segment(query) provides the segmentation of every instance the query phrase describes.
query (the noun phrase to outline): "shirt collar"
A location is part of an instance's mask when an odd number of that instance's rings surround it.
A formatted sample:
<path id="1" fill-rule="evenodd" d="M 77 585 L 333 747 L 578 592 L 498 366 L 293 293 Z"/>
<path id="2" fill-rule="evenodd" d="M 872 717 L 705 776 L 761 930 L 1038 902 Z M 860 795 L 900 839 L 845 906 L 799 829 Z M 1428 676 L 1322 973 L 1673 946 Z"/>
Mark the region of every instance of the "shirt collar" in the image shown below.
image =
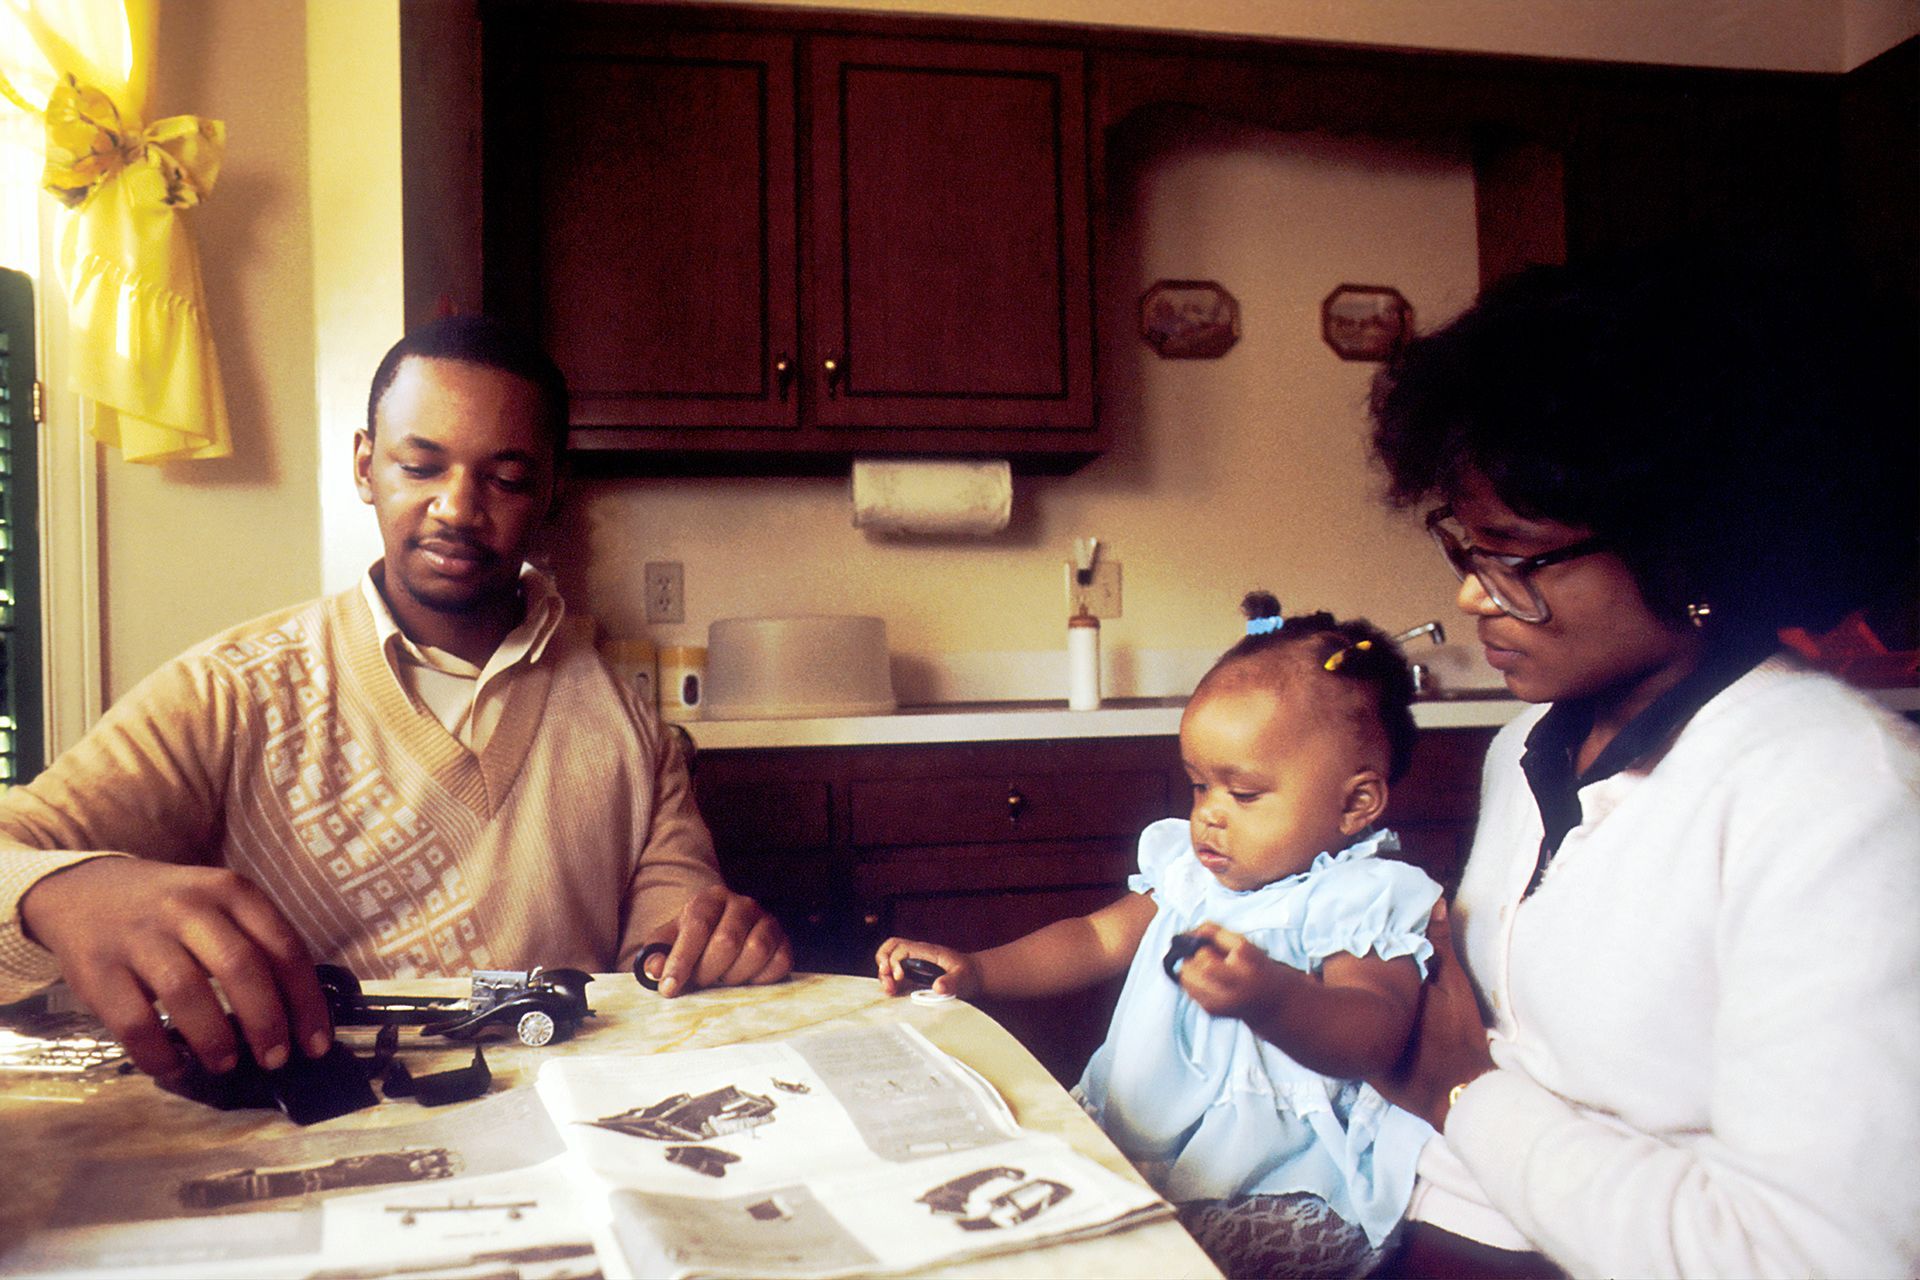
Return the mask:
<path id="1" fill-rule="evenodd" d="M 1567 834 L 1583 820 L 1580 789 L 1652 760 L 1666 748 L 1699 709 L 1769 655 L 1776 646 L 1769 642 L 1709 649 L 1698 666 L 1632 718 L 1607 745 L 1584 773 L 1576 773 L 1576 755 L 1592 728 L 1596 708 L 1590 699 L 1571 699 L 1553 703 L 1528 734 L 1520 764 L 1538 805 L 1543 824 L 1543 839 L 1529 893 L 1538 887 L 1548 864 Z"/>
<path id="2" fill-rule="evenodd" d="M 551 578 L 531 564 L 522 562 L 518 581 L 525 608 L 523 619 L 500 643 L 495 654 L 511 653 L 525 646 L 511 661 L 538 662 L 564 617 L 565 604 Z M 477 678 L 482 670 L 443 650 L 417 644 L 399 627 L 378 584 L 384 562 L 377 559 L 360 579 L 361 594 L 371 613 L 377 641 L 389 667 L 398 675 L 397 663 L 406 660 L 449 673 Z"/>

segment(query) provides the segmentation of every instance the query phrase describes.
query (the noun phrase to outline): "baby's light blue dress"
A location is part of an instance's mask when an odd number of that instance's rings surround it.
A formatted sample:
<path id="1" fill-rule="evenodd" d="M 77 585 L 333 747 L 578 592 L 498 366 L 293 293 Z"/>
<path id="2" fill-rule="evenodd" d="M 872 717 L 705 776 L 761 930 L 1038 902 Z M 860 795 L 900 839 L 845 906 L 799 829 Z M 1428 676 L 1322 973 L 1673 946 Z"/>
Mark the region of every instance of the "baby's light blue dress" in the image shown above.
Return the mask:
<path id="1" fill-rule="evenodd" d="M 1377 1246 L 1400 1220 L 1410 1197 L 1418 1155 L 1433 1131 L 1424 1120 L 1390 1105 L 1368 1084 L 1319 1074 L 1297 1063 L 1241 1021 L 1209 1015 L 1165 975 L 1163 961 L 1172 937 L 1208 920 L 1244 935 L 1282 963 L 1313 973 L 1336 952 L 1414 957 L 1424 976 L 1432 950 L 1424 929 L 1441 888 L 1415 866 L 1374 855 L 1399 849 L 1391 831 L 1378 831 L 1337 853 L 1321 853 L 1307 871 L 1243 893 L 1225 887 L 1194 857 L 1187 822 L 1170 818 L 1147 827 L 1139 839 L 1139 873 L 1128 880 L 1133 892 L 1152 892 L 1158 909 L 1131 964 L 1107 1038 L 1091 1059 L 1075 1095 L 1161 1194 L 1174 1202 L 1306 1191 L 1319 1196 Z"/>

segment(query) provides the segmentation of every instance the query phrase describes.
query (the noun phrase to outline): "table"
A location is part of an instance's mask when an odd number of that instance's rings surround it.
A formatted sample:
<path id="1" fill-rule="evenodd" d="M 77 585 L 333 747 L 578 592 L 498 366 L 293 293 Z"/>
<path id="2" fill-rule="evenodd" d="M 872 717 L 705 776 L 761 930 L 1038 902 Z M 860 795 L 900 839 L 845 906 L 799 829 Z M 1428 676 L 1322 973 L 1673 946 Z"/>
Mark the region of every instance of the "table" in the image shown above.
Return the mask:
<path id="1" fill-rule="evenodd" d="M 926 1005 L 882 995 L 875 980 L 833 975 L 798 975 L 772 987 L 719 989 L 663 1000 L 624 974 L 599 976 L 587 991 L 595 1013 L 569 1042 L 539 1050 L 495 1039 L 485 1045 L 495 1091 L 530 1087 L 539 1065 L 555 1054 L 649 1054 L 787 1037 L 834 1023 L 904 1022 L 977 1071 L 1001 1093 L 1023 1127 L 1064 1137 L 1079 1152 L 1136 1181 L 1129 1163 L 1031 1055 L 994 1021 L 963 1001 Z M 200 1152 L 230 1143 L 324 1130 L 331 1133 L 416 1122 L 422 1110 L 410 1102 L 389 1102 L 303 1131 L 273 1111 L 220 1112 L 168 1094 L 137 1074 L 109 1079 L 87 1096 L 40 1087 L 29 1077 L 0 1072 L 0 1251 L 15 1245 L 47 1218 L 75 1162 L 109 1148 L 129 1156 Z M 1105 1237 L 952 1264 L 923 1274 L 959 1277 L 1218 1277 L 1220 1273 L 1178 1224 L 1167 1219 Z M 403 983 L 369 983 L 368 990 L 464 996 L 468 984 L 453 979 Z M 407 1057 L 416 1074 L 466 1063 L 472 1050 L 459 1047 Z M 348 1028 L 342 1035 L 363 1054 L 371 1043 L 372 1029 Z"/>

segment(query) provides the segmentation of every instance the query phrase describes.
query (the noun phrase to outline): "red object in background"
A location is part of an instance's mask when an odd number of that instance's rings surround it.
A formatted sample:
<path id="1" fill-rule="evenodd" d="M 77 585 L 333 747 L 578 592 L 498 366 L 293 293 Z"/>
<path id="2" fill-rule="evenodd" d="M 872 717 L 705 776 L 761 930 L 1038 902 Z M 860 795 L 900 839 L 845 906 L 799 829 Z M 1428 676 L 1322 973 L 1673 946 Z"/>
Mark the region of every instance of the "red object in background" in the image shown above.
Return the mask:
<path id="1" fill-rule="evenodd" d="M 1889 651 L 1859 612 L 1854 612 L 1825 634 L 1815 636 L 1798 627 L 1783 629 L 1779 634 L 1781 641 L 1816 665 L 1854 684 L 1866 687 L 1894 687 L 1914 684 L 1920 671 L 1920 650 Z"/>

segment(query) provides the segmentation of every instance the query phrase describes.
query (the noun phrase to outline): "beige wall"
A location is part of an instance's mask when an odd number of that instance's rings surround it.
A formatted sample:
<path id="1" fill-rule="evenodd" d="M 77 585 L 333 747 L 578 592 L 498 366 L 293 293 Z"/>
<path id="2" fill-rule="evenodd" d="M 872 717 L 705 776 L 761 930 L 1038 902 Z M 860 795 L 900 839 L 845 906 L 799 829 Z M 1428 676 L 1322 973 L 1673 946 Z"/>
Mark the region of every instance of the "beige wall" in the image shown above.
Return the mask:
<path id="1" fill-rule="evenodd" d="M 873 545 L 847 525 L 842 482 L 745 480 L 585 486 L 569 516 L 560 562 L 577 597 L 620 630 L 638 626 L 631 576 L 647 557 L 685 562 L 691 623 L 661 636 L 697 636 L 711 616 L 802 609 L 866 610 L 887 616 L 899 647 L 935 655 L 1056 649 L 1061 608 L 1060 564 L 1074 535 L 1101 535 L 1126 566 L 1126 616 L 1108 627 L 1109 648 L 1214 648 L 1231 626 L 1231 600 L 1246 585 L 1265 583 L 1288 600 L 1410 621 L 1445 608 L 1445 586 L 1415 534 L 1368 502 L 1358 411 L 1369 368 L 1342 364 L 1319 346 L 1313 311 L 1328 286 L 1357 276 L 1402 287 L 1428 322 L 1461 303 L 1472 285 L 1470 195 L 1459 159 L 1300 139 L 1246 137 L 1163 158 L 1147 176 L 1123 254 L 1109 262 L 1102 389 L 1121 440 L 1111 455 L 1072 477 L 1023 482 L 1011 535 L 990 545 Z M 353 496 L 344 465 L 361 387 L 400 323 L 396 0 L 168 0 L 162 11 L 154 108 L 226 119 L 230 151 L 215 196 L 194 214 L 234 421 L 235 459 L 151 469 L 105 461 L 101 475 L 104 663 L 110 697 L 181 648 L 239 620 L 346 582 L 378 551 L 369 516 Z M 788 4 L 1162 26 L 1217 32 L 1588 56 L 1795 66 L 1856 62 L 1920 26 L 1914 0 L 1687 0 L 1651 7 L 1542 0 L 1521 20 L 1509 0 L 1389 0 L 1367 5 L 1300 0 L 787 0 Z M 1244 304 L 1246 338 L 1218 362 L 1158 362 L 1132 338 L 1131 301 L 1143 283 L 1167 274 L 1219 278 Z M 1659 7 L 1659 27 L 1620 16 Z"/>
<path id="2" fill-rule="evenodd" d="M 313 303 L 307 176 L 305 21 L 300 6 L 236 0 L 195 0 L 162 5 L 151 115 L 190 113 L 226 120 L 230 145 L 214 194 L 191 215 L 229 398 L 234 458 L 146 468 L 107 458 L 100 483 L 104 660 L 108 696 L 116 697 L 166 658 L 219 629 L 319 590 L 319 519 L 314 493 L 315 458 Z"/>
<path id="3" fill-rule="evenodd" d="M 1363 403 L 1375 365 L 1341 361 L 1320 339 L 1319 302 L 1343 281 L 1398 286 L 1424 321 L 1438 320 L 1471 300 L 1476 272 L 1472 175 L 1464 153 L 1442 140 L 1425 150 L 1346 139 L 1188 126 L 1157 130 L 1126 193 L 1102 286 L 1100 394 L 1117 446 L 1072 477 L 1017 478 L 1012 528 L 991 540 L 931 544 L 883 540 L 851 528 L 845 480 L 739 479 L 596 482 L 576 486 L 557 559 L 573 597 L 615 634 L 646 632 L 638 581 L 645 560 L 679 560 L 686 566 L 687 623 L 651 630 L 660 643 L 701 643 L 712 618 L 815 612 L 862 612 L 885 617 L 894 649 L 934 661 L 951 654 L 1056 652 L 1064 646 L 1064 564 L 1075 536 L 1097 535 L 1124 567 L 1124 614 L 1102 629 L 1108 650 L 1219 649 L 1238 631 L 1237 601 L 1247 588 L 1267 586 L 1289 606 L 1367 614 L 1396 629 L 1449 609 L 1450 578 L 1411 518 L 1390 516 L 1374 498 L 1379 483 L 1366 455 Z M 1157 278 L 1213 279 L 1240 301 L 1244 337 L 1222 359 L 1162 361 L 1136 336 L 1135 299 Z M 1009 669 L 1003 695 L 1021 692 L 1021 671 Z"/>

